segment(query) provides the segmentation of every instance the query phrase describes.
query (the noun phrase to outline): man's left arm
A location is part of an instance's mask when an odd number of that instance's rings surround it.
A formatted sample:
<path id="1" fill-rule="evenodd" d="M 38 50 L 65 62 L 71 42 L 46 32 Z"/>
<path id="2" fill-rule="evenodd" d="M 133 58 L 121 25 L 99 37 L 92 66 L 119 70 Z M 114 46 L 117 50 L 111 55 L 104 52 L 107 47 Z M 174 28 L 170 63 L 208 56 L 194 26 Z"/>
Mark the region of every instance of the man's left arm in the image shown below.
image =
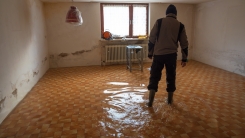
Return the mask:
<path id="1" fill-rule="evenodd" d="M 185 27 L 183 27 L 183 29 L 180 34 L 180 39 L 179 40 L 181 48 L 182 56 L 182 62 L 181 63 L 182 67 L 186 66 L 186 62 L 188 61 L 188 45 L 189 45 L 186 33 Z"/>

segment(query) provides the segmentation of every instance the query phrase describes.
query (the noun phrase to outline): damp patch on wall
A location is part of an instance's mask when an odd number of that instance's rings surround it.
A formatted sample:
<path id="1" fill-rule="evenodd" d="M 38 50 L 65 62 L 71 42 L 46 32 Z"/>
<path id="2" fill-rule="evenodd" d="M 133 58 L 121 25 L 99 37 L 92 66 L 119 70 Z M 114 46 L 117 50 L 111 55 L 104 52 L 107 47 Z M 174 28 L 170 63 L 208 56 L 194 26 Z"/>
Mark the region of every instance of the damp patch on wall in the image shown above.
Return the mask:
<path id="1" fill-rule="evenodd" d="M 89 52 L 93 50 L 79 50 L 81 51 L 77 51 L 71 54 L 74 55 L 79 55 L 84 53 L 85 52 Z"/>
<path id="2" fill-rule="evenodd" d="M 35 71 L 33 71 L 33 77 L 37 76 L 39 74 L 39 70 Z"/>
<path id="3" fill-rule="evenodd" d="M 32 75 L 28 70 L 28 72 L 19 76 L 15 82 L 11 82 L 10 81 L 12 90 L 15 90 L 17 87 L 18 86 L 22 87 L 23 85 L 27 84 L 31 81 L 31 77 Z"/>
<path id="4" fill-rule="evenodd" d="M 62 57 L 66 57 L 70 54 L 66 53 L 61 53 L 57 56 Z"/>
<path id="5" fill-rule="evenodd" d="M 30 76 L 29 72 L 28 72 L 24 74 L 19 78 L 21 78 L 20 82 L 20 86 L 22 86 L 22 85 L 30 82 Z M 15 88 L 16 90 L 16 87 Z"/>
<path id="6" fill-rule="evenodd" d="M 82 49 L 84 50 L 80 50 L 73 52 L 69 53 L 61 52 L 63 53 L 51 54 L 49 56 L 50 66 L 53 67 L 59 67 L 59 62 L 60 64 L 63 60 L 64 61 L 68 63 L 69 61 L 73 62 L 77 60 L 78 61 L 79 59 L 80 61 L 82 56 L 83 57 L 83 54 L 86 53 L 91 52 L 95 49 L 99 47 L 100 47 L 100 45 L 96 45 L 94 46 L 90 49 L 86 50 Z M 84 59 L 85 58 L 82 58 L 83 61 Z"/>
<path id="7" fill-rule="evenodd" d="M 17 97 L 17 89 L 15 87 L 15 89 L 12 93 L 12 94 L 16 99 Z"/>
<path id="8" fill-rule="evenodd" d="M 94 46 L 89 50 L 82 50 L 71 53 L 71 54 L 75 56 L 76 55 L 80 55 L 86 52 L 90 52 L 97 48 L 98 47 L 100 46 Z"/>
<path id="9" fill-rule="evenodd" d="M 6 98 L 5 96 L 4 98 L 0 99 L 0 113 L 4 107 L 4 103 Z"/>
<path id="10" fill-rule="evenodd" d="M 48 60 L 47 55 L 42 61 L 42 63 L 44 63 Z"/>
<path id="11" fill-rule="evenodd" d="M 50 59 L 54 59 L 55 57 L 55 55 L 50 55 L 49 57 Z"/>
<path id="12" fill-rule="evenodd" d="M 80 55 L 86 52 L 90 52 L 97 48 L 98 47 L 99 47 L 97 44 L 95 47 L 94 45 L 91 49 L 87 50 L 81 50 L 70 53 L 73 55 Z M 57 57 L 66 57 L 70 55 L 69 53 L 61 53 L 57 55 L 59 56 Z M 48 57 L 51 59 L 55 59 L 55 55 L 53 54 Z"/>

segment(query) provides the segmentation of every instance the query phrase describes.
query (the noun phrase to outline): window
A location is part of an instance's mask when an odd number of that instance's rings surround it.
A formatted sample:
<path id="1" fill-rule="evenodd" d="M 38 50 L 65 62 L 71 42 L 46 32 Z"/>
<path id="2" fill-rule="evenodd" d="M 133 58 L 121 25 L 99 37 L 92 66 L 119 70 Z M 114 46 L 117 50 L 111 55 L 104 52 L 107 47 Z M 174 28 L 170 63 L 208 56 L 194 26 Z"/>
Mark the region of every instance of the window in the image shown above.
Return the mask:
<path id="1" fill-rule="evenodd" d="M 102 33 L 106 31 L 110 31 L 115 37 L 127 37 L 131 38 L 136 37 L 143 35 L 143 36 L 148 35 L 148 4 L 101 4 L 101 27 Z"/>

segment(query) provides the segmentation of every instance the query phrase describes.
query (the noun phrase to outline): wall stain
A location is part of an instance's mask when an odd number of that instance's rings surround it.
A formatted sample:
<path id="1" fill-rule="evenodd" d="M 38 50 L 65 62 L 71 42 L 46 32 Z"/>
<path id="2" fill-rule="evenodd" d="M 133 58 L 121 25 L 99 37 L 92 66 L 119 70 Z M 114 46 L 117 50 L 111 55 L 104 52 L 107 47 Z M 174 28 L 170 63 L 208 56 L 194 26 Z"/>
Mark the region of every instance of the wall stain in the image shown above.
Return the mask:
<path id="1" fill-rule="evenodd" d="M 51 54 L 49 55 L 49 59 L 51 67 L 59 67 L 59 61 L 62 61 L 64 57 L 66 57 L 70 55 L 77 56 L 81 55 L 87 52 L 90 52 L 99 47 L 100 47 L 100 45 L 96 45 L 91 48 L 92 49 L 86 50 L 81 50 L 69 53 L 61 53 Z M 67 58 L 67 60 L 75 60 L 72 56 L 71 58 Z"/>
<path id="2" fill-rule="evenodd" d="M 4 107 L 4 103 L 6 98 L 5 96 L 4 98 L 0 100 L 0 113 Z"/>
<path id="3" fill-rule="evenodd" d="M 69 55 L 68 53 L 61 53 L 57 56 L 64 57 L 65 57 Z"/>
<path id="4" fill-rule="evenodd" d="M 89 52 L 93 50 L 79 50 L 81 51 L 77 51 L 71 54 L 74 55 L 79 55 L 84 53 L 85 52 Z"/>
<path id="5" fill-rule="evenodd" d="M 94 46 L 89 50 L 83 50 L 77 51 L 71 54 L 74 55 L 80 55 L 86 52 L 90 52 L 100 46 Z"/>
<path id="6" fill-rule="evenodd" d="M 42 63 L 46 62 L 48 58 L 46 56 L 42 61 Z"/>
<path id="7" fill-rule="evenodd" d="M 56 57 L 54 55 L 50 55 L 49 57 L 50 59 L 54 59 Z"/>
<path id="8" fill-rule="evenodd" d="M 39 70 L 35 71 L 33 71 L 33 77 L 37 76 L 39 74 Z"/>
<path id="9" fill-rule="evenodd" d="M 14 91 L 16 88 L 17 82 L 14 84 L 10 82 L 11 83 L 11 87 Z"/>
<path id="10" fill-rule="evenodd" d="M 17 89 L 15 87 L 15 89 L 12 93 L 12 94 L 16 99 L 17 97 Z"/>
<path id="11" fill-rule="evenodd" d="M 23 83 L 27 83 L 30 82 L 29 72 L 25 74 L 23 74 L 24 78 L 20 81 L 20 86 L 24 85 L 23 84 Z M 13 88 L 16 89 L 16 87 Z"/>
<path id="12" fill-rule="evenodd" d="M 63 57 L 58 57 L 57 55 L 51 54 L 53 55 L 49 55 L 50 63 L 51 67 L 52 66 L 60 67 L 58 65 L 58 61 Z"/>

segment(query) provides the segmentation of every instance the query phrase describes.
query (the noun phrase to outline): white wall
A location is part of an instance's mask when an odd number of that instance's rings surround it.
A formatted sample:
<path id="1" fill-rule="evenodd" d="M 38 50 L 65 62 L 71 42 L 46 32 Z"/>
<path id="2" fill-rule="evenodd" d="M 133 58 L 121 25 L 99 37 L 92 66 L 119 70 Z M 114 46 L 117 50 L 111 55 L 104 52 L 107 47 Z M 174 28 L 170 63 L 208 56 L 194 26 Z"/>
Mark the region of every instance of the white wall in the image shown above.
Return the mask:
<path id="1" fill-rule="evenodd" d="M 101 63 L 101 54 L 105 54 L 101 50 L 100 44 L 101 34 L 100 36 L 101 31 L 100 4 L 98 3 L 45 3 L 44 9 L 45 13 L 47 29 L 49 50 L 50 57 L 50 67 L 64 67 L 77 66 L 100 65 Z M 185 24 L 190 44 L 190 52 L 191 50 L 192 37 L 193 15 L 193 11 L 194 5 L 182 4 L 176 4 L 178 11 L 178 19 Z M 68 10 L 71 5 L 75 6 L 81 11 L 84 22 L 81 26 L 73 26 L 65 22 L 65 18 Z M 150 31 L 156 19 L 160 18 L 165 17 L 165 13 L 166 9 L 169 4 L 150 4 Z M 77 52 L 81 51 L 81 53 L 73 56 L 73 53 Z M 179 57 L 181 57 L 180 50 L 179 51 Z"/>
<path id="2" fill-rule="evenodd" d="M 49 67 L 48 58 L 48 53 L 46 41 L 45 36 L 46 32 L 45 31 L 44 16 L 42 10 L 42 3 L 38 0 L 0 0 L 0 124 L 4 119 L 13 109 L 24 97 L 31 89 L 43 75 Z"/>
<path id="3" fill-rule="evenodd" d="M 217 1 L 200 4 L 196 6 L 195 13 L 195 23 L 194 34 L 193 59 L 216 67 L 232 72 L 245 76 L 245 0 L 217 0 Z"/>
<path id="4" fill-rule="evenodd" d="M 185 28 L 186 30 L 189 43 L 189 54 L 188 59 L 190 59 L 192 54 L 192 42 L 193 24 L 194 19 L 193 21 L 194 12 L 193 14 L 194 9 L 194 5 L 190 4 L 173 4 L 176 6 L 177 10 L 177 20 L 181 22 L 185 25 Z M 150 26 L 149 31 L 151 30 L 153 26 L 157 19 L 161 18 L 166 17 L 166 10 L 169 5 L 170 4 L 162 4 L 156 3 L 158 4 L 150 4 L 150 22 L 149 20 Z M 179 46 L 178 53 L 178 60 L 180 60 L 182 59 L 181 50 Z"/>
<path id="5" fill-rule="evenodd" d="M 45 3 L 44 9 L 45 13 L 47 29 L 49 50 L 50 56 L 49 55 L 50 61 L 50 67 L 54 68 L 55 67 L 64 67 L 77 66 L 100 65 L 101 61 L 100 39 L 101 34 L 100 27 L 100 3 Z M 77 7 L 81 12 L 83 20 L 83 24 L 80 26 L 73 26 L 65 22 L 66 15 L 69 9 L 72 5 Z"/>

